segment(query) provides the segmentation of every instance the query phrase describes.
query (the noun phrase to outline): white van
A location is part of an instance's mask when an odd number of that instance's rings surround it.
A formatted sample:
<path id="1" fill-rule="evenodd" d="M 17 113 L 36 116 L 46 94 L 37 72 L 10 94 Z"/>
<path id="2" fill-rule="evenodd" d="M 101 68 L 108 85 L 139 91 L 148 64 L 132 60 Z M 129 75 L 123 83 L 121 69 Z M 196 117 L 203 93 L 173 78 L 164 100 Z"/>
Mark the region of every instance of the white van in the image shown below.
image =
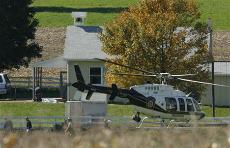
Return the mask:
<path id="1" fill-rule="evenodd" d="M 8 93 L 9 92 L 11 88 L 11 84 L 9 79 L 7 75 L 7 74 L 0 73 L 0 95 L 4 95 Z"/>

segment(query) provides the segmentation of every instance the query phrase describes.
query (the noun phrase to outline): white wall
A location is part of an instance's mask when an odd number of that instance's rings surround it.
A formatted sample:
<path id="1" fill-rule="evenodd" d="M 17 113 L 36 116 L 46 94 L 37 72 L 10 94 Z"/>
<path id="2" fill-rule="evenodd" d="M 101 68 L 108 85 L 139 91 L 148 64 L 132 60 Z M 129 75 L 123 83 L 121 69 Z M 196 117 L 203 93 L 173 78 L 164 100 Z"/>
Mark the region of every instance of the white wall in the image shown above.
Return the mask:
<path id="1" fill-rule="evenodd" d="M 74 65 L 79 65 L 80 68 L 84 79 L 87 85 L 90 81 L 90 67 L 103 67 L 104 69 L 104 62 L 100 61 L 68 61 L 67 68 L 67 81 L 69 85 L 68 84 L 67 91 L 67 100 L 73 100 L 75 94 L 77 89 L 72 86 L 71 85 L 75 82 L 77 82 L 77 79 L 75 73 Z M 104 79 L 103 81 L 104 84 Z M 104 78 L 104 76 L 102 77 Z"/>

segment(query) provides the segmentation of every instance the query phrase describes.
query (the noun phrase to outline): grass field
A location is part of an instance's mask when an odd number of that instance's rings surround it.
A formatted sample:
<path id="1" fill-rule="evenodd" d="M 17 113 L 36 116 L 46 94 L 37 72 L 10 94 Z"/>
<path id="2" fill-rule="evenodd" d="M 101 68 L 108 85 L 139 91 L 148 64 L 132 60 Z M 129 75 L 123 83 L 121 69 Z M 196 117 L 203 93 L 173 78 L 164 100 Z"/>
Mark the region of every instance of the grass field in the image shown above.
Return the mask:
<path id="1" fill-rule="evenodd" d="M 0 104 L 0 116 L 64 116 L 64 104 L 60 103 L 61 104 L 52 104 L 42 103 L 38 103 L 24 102 L 26 103 L 19 102 L 11 103 L 7 102 L 3 102 L 1 103 Z"/>
<path id="2" fill-rule="evenodd" d="M 56 104 L 38 103 L 32 103 L 30 102 L 26 103 L 14 102 L 16 103 L 5 102 L 1 102 L 0 105 L 0 116 L 64 116 L 64 104 L 60 103 L 61 104 Z M 108 115 L 111 116 L 130 116 L 134 114 L 134 113 L 133 109 L 131 105 L 116 105 L 110 104 L 108 107 Z M 217 107 L 216 110 L 216 115 L 217 117 L 230 116 L 230 108 L 223 108 Z M 206 114 L 206 116 L 212 116 L 212 108 L 207 106 L 203 106 L 202 109 Z"/>
<path id="3" fill-rule="evenodd" d="M 120 12 L 125 9 L 129 6 L 133 4 L 139 0 L 118 0 L 120 1 L 114 0 L 35 0 L 33 6 L 34 6 L 37 13 L 36 17 L 38 18 L 40 22 L 40 26 L 42 27 L 49 26 L 47 27 L 65 26 L 73 24 L 73 21 L 70 14 L 71 12 L 76 11 L 87 12 L 86 25 L 102 25 L 107 22 L 113 19 Z"/>
<path id="4" fill-rule="evenodd" d="M 114 0 L 35 0 L 33 5 L 35 8 L 37 13 L 36 16 L 39 19 L 41 27 L 56 27 L 65 26 L 73 24 L 73 21 L 70 15 L 71 12 L 76 11 L 88 12 L 86 20 L 86 25 L 102 25 L 111 20 L 115 18 L 118 14 L 129 6 L 136 4 L 138 0 L 118 0 L 120 1 Z M 213 23 L 214 29 L 221 30 L 230 30 L 230 0 L 198 0 L 202 16 L 201 15 L 201 19 L 206 22 L 207 18 L 210 17 L 213 19 Z"/>

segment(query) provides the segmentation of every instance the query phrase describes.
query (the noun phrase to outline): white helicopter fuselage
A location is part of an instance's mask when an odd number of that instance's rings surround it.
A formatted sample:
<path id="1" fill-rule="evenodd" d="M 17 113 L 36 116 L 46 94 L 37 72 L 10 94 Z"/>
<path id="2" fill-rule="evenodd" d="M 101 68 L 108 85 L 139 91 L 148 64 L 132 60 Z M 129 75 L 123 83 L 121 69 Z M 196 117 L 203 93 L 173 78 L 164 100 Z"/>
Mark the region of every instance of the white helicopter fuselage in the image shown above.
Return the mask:
<path id="1" fill-rule="evenodd" d="M 151 98 L 155 98 L 155 102 L 154 105 L 158 105 L 159 107 L 163 109 L 163 111 L 159 111 L 146 107 L 144 107 L 133 105 L 135 110 L 138 112 L 145 114 L 149 116 L 154 117 L 166 119 L 185 120 L 197 119 L 201 118 L 195 113 L 201 112 L 198 103 L 191 97 L 186 96 L 186 95 L 183 91 L 173 89 L 173 86 L 164 84 L 145 84 L 143 85 L 136 85 L 131 87 L 130 89 L 133 89 L 146 97 Z M 148 104 L 152 106 L 152 103 Z"/>

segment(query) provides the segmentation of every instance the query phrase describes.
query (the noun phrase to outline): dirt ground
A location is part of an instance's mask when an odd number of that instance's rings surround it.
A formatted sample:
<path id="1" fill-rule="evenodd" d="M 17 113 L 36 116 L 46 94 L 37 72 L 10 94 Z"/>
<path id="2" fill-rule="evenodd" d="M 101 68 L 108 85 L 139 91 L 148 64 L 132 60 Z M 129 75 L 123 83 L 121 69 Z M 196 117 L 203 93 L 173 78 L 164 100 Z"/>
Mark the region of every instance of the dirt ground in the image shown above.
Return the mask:
<path id="1" fill-rule="evenodd" d="M 226 32 L 214 32 L 213 36 L 214 40 L 213 45 L 213 52 L 215 60 L 222 60 L 226 61 L 225 60 L 229 61 L 230 59 L 230 31 Z"/>
<path id="2" fill-rule="evenodd" d="M 36 34 L 36 41 L 43 47 L 42 58 L 38 58 L 33 60 L 31 63 L 38 61 L 46 60 L 62 55 L 64 52 L 64 45 L 66 28 L 65 27 L 62 27 L 58 28 L 38 28 Z M 214 32 L 213 35 L 213 52 L 215 60 L 230 60 L 230 31 L 226 31 L 224 32 Z M 11 77 L 12 76 L 30 76 L 32 75 L 31 68 L 28 68 L 22 67 L 18 70 L 15 69 L 10 71 L 6 71 L 6 73 L 9 73 Z M 48 77 L 53 76 L 59 76 L 59 73 L 60 69 L 43 69 L 43 74 Z"/>

